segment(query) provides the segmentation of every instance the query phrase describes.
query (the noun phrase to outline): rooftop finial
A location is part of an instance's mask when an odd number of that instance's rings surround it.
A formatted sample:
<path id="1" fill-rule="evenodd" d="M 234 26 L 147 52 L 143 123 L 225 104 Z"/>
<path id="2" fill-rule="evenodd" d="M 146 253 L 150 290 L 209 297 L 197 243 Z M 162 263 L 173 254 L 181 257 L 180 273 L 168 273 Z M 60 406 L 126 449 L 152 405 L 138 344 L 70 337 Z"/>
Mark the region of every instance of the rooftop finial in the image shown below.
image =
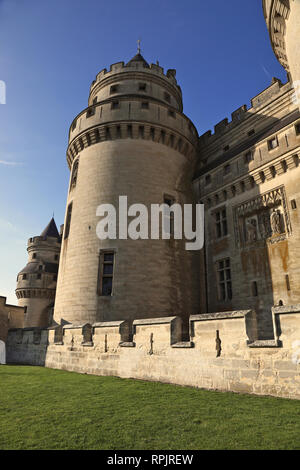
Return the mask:
<path id="1" fill-rule="evenodd" d="M 141 41 L 139 38 L 137 42 L 138 46 L 138 49 L 137 50 L 139 55 L 141 52 L 141 45 L 140 47 L 141 43 Z"/>

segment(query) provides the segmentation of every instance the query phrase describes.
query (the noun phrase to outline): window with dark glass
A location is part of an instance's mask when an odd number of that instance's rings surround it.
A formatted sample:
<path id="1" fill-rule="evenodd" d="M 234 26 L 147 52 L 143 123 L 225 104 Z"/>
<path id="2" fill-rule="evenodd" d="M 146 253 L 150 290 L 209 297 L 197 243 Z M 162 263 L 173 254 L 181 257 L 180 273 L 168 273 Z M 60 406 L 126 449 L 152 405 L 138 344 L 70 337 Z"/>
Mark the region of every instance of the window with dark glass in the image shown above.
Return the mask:
<path id="1" fill-rule="evenodd" d="M 98 294 L 102 296 L 111 296 L 112 294 L 113 281 L 114 265 L 114 259 L 115 253 L 113 252 L 104 251 L 100 252 L 99 271 Z"/>
<path id="2" fill-rule="evenodd" d="M 219 291 L 219 298 L 221 301 L 225 301 L 233 299 L 232 298 L 232 288 L 231 275 L 230 260 L 228 257 L 227 259 L 221 260 L 217 262 L 217 271 Z"/>

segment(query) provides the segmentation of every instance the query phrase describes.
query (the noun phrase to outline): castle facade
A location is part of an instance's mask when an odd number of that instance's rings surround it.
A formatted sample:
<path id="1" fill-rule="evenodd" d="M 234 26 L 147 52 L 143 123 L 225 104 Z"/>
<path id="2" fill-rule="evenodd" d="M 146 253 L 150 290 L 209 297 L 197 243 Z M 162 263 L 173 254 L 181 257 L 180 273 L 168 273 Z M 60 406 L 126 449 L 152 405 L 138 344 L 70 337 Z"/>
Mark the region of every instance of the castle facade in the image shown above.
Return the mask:
<path id="1" fill-rule="evenodd" d="M 70 180 L 63 232 L 59 235 L 53 220 L 41 235 L 29 240 L 29 264 L 18 276 L 17 294 L 20 306 L 27 307 L 25 327 L 46 329 L 29 337 L 26 344 L 42 345 L 39 358 L 23 346 L 20 330 L 11 330 L 9 348 L 12 360 L 17 363 L 20 354 L 30 362 L 73 370 L 157 379 L 232 390 L 295 396 L 295 380 L 299 379 L 298 353 L 291 349 L 300 345 L 299 303 L 300 265 L 298 255 L 300 244 L 300 165 L 300 69 L 299 34 L 300 0 L 264 0 L 263 8 L 274 52 L 288 73 L 287 84 L 275 78 L 269 86 L 251 100 L 251 107 L 243 106 L 233 112 L 230 121 L 226 118 L 200 137 L 195 126 L 183 112 L 182 94 L 173 68 L 165 73 L 159 64 L 148 64 L 139 51 L 128 63 L 120 62 L 98 73 L 90 88 L 88 107 L 76 116 L 70 127 L 67 160 L 70 170 Z M 185 239 L 133 240 L 123 238 L 100 240 L 97 235 L 97 207 L 101 204 L 112 204 L 117 208 L 120 195 L 127 195 L 128 205 L 140 203 L 149 208 L 151 204 L 205 204 L 205 246 L 200 252 L 185 250 Z M 165 367 L 157 358 L 153 373 L 144 371 L 139 354 L 124 350 L 137 347 L 147 355 L 167 356 Z M 258 389 L 252 380 L 269 357 L 271 363 L 265 384 L 263 374 Z M 288 384 L 279 384 L 277 361 L 282 362 L 283 381 L 292 361 L 294 374 Z M 206 363 L 201 365 L 203 376 L 195 381 L 197 352 L 189 350 L 195 347 L 202 353 Z M 110 370 L 97 363 L 97 356 L 110 353 L 115 355 Z M 175 364 L 187 364 L 187 353 L 192 359 L 186 381 Z M 234 357 L 239 361 L 248 359 L 252 374 L 244 374 L 242 363 L 233 365 Z M 168 363 L 176 371 L 172 381 L 164 369 Z M 213 357 L 225 356 L 231 363 L 213 362 Z M 237 384 L 247 378 L 243 391 Z M 56 291 L 54 315 L 50 314 Z M 222 368 L 222 380 L 216 379 Z M 217 366 L 216 375 L 210 369 Z M 56 272 L 59 263 L 56 287 Z"/>

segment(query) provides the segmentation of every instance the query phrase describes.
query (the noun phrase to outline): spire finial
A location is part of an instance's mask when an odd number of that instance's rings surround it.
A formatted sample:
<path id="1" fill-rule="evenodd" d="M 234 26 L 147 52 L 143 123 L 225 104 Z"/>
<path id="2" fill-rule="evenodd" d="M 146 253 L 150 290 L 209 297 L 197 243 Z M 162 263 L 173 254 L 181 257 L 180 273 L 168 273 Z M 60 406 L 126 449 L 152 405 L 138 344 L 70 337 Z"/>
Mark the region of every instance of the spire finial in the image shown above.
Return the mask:
<path id="1" fill-rule="evenodd" d="M 139 55 L 141 52 L 141 45 L 140 47 L 141 43 L 141 41 L 139 38 L 137 42 L 138 46 L 138 49 L 137 50 Z"/>

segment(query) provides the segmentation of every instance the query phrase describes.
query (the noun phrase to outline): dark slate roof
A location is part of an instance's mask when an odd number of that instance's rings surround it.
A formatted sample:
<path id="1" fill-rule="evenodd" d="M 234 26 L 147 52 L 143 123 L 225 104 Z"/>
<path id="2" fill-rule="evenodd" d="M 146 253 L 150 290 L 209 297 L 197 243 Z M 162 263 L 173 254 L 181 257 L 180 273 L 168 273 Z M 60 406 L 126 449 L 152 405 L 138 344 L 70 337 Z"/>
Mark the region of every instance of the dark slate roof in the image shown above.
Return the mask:
<path id="1" fill-rule="evenodd" d="M 290 124 L 296 120 L 300 117 L 300 111 L 296 110 L 284 118 L 279 120 L 271 125 L 271 126 L 256 134 L 250 139 L 248 139 L 244 142 L 226 152 L 208 165 L 195 172 L 194 179 L 197 178 L 230 160 L 237 155 L 247 150 L 259 142 L 265 139 Z"/>
<path id="2" fill-rule="evenodd" d="M 40 236 L 43 237 L 51 237 L 60 238 L 60 237 L 54 218 L 52 218 L 49 223 L 43 231 Z"/>
<path id="3" fill-rule="evenodd" d="M 145 67 L 149 67 L 149 65 L 140 53 L 137 54 L 125 65 L 129 66 L 127 65 L 132 65 L 132 63 L 137 62 L 141 62 L 143 63 Z"/>

